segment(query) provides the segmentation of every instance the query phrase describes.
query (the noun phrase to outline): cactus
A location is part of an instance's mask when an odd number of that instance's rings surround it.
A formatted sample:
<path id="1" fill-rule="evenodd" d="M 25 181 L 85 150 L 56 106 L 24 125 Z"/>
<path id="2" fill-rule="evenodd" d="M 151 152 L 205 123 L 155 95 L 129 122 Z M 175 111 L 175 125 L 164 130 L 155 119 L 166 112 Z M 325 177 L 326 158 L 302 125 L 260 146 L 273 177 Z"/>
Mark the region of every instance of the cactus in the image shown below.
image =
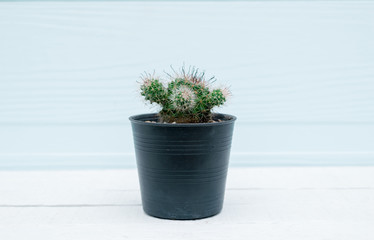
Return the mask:
<path id="1" fill-rule="evenodd" d="M 223 105 L 231 94 L 228 88 L 223 88 L 211 89 L 211 84 L 215 81 L 214 77 L 208 80 L 204 79 L 206 74 L 191 66 L 187 72 L 183 67 L 179 73 L 174 70 L 174 76 L 167 74 L 171 79 L 165 88 L 161 79 L 150 74 L 142 75 L 142 80 L 140 88 L 142 96 L 151 103 L 155 103 L 161 106 L 161 110 L 159 113 L 160 122 L 177 123 L 202 123 L 212 121 L 212 110 L 214 107 Z"/>

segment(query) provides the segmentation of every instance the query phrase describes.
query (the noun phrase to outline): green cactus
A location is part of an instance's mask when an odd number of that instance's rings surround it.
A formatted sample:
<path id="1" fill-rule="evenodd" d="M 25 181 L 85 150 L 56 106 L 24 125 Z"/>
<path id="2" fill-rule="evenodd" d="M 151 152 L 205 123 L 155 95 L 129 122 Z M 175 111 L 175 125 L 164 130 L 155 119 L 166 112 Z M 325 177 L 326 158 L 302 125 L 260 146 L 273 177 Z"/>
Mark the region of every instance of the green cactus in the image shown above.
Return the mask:
<path id="1" fill-rule="evenodd" d="M 168 74 L 171 79 L 166 88 L 162 83 L 161 79 L 157 78 L 150 74 L 146 74 L 142 76 L 141 90 L 141 94 L 145 99 L 151 103 L 156 103 L 162 107 L 161 111 L 159 112 L 160 122 L 177 123 L 202 123 L 212 121 L 212 116 L 211 112 L 213 108 L 224 104 L 230 95 L 230 91 L 226 88 L 210 90 L 211 84 L 215 81 L 214 77 L 207 80 L 205 80 L 205 74 L 194 67 L 190 68 L 187 72 L 182 68 L 179 74 L 173 69 L 175 76 Z"/>

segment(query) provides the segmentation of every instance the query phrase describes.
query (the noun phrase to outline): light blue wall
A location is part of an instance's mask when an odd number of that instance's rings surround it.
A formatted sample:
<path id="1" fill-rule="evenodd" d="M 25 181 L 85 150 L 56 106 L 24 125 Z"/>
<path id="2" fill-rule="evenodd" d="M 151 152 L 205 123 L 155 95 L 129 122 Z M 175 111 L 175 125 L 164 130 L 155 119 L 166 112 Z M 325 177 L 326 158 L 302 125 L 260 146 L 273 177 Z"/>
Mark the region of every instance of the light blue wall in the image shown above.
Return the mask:
<path id="1" fill-rule="evenodd" d="M 136 82 L 143 71 L 167 71 L 170 65 L 192 64 L 206 70 L 208 75 L 215 75 L 221 83 L 230 85 L 234 95 L 229 104 L 218 111 L 237 115 L 238 119 L 232 151 L 232 166 L 265 165 L 374 165 L 374 1 L 352 1 L 255 2 L 140 2 L 92 2 L 0 3 L 0 167 L 11 169 L 17 168 L 84 167 L 123 167 L 134 166 L 133 146 L 128 116 L 151 111 L 138 96 Z"/>

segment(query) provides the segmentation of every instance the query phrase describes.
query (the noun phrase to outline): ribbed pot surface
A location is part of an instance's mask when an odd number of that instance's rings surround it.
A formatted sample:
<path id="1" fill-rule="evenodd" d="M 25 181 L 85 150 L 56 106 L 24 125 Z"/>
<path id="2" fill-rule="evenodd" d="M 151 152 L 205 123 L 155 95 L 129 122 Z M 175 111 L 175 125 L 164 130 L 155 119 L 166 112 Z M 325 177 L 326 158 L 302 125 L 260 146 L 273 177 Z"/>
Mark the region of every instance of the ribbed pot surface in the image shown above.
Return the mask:
<path id="1" fill-rule="evenodd" d="M 141 192 L 143 208 L 146 213 L 152 216 L 169 219 L 198 219 L 216 215 L 222 210 L 228 165 L 234 124 L 236 117 L 230 115 L 218 114 L 213 115 L 215 119 L 226 119 L 225 121 L 213 123 L 181 124 L 148 123 L 144 122 L 157 120 L 157 114 L 146 114 L 129 117 L 132 124 L 134 141 Z"/>

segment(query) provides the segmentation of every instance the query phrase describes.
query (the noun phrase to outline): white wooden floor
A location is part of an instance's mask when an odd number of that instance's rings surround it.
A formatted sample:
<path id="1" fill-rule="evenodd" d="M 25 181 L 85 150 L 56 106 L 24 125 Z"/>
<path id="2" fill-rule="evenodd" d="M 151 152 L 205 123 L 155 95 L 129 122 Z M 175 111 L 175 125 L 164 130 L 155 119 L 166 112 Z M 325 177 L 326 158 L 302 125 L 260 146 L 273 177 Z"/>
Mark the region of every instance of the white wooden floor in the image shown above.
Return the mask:
<path id="1" fill-rule="evenodd" d="M 78 240 L 133 239 L 252 239 L 260 240 L 267 239 L 326 239 L 349 240 L 374 239 L 374 167 L 280 167 L 276 168 L 230 168 L 223 213 L 215 217 L 196 221 L 178 221 L 162 220 L 145 215 L 142 210 L 136 170 L 68 171 L 0 171 L 0 240 L 21 239 L 61 239 Z"/>

